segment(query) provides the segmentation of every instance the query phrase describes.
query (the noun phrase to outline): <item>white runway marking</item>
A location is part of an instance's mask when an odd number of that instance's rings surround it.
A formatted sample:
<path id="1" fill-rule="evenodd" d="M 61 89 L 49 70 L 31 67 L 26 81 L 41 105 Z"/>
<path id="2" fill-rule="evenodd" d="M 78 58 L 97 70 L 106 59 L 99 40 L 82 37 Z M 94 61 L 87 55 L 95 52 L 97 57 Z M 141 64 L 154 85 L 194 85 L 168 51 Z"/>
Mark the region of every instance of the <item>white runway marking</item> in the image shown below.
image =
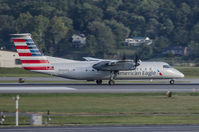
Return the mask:
<path id="1" fill-rule="evenodd" d="M 49 91 L 50 90 L 54 91 L 57 90 L 55 91 L 64 90 L 76 90 L 78 89 L 67 87 L 39 87 L 35 86 L 37 87 L 0 87 L 0 91 L 6 91 L 4 90 L 9 91 L 14 91 L 12 90 L 17 91 L 25 91 L 23 90 L 30 91 L 35 91 L 33 90 L 42 91 L 46 91 L 44 90 Z"/>

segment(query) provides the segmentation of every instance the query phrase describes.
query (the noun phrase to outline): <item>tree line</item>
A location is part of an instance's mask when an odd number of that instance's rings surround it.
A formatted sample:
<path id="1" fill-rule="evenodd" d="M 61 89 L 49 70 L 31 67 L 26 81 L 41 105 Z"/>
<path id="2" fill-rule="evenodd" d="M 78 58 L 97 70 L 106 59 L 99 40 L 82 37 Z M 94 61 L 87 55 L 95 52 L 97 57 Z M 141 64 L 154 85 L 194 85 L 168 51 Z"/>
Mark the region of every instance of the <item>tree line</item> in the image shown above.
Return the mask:
<path id="1" fill-rule="evenodd" d="M 199 55 L 199 1 L 195 0 L 126 0 L 46 0 L 39 0 L 35 1 L 29 0 L 0 0 L 0 46 L 11 51 L 14 48 L 11 46 L 10 35 L 12 33 L 31 33 L 34 39 L 44 54 L 49 55 L 73 58 L 79 58 L 83 56 L 90 56 L 104 58 L 120 58 L 125 54 L 130 57 L 137 53 L 144 58 L 150 58 L 163 57 L 166 55 L 162 55 L 163 49 L 172 46 L 187 46 L 191 51 L 190 55 L 182 57 L 182 59 L 197 59 Z M 139 47 L 124 47 L 122 44 L 127 37 L 133 37 L 136 36 L 148 36 L 153 40 L 153 44 L 150 46 L 143 45 Z M 85 47 L 80 49 L 75 49 L 72 45 L 72 35 L 81 33 L 85 34 L 87 38 Z"/>

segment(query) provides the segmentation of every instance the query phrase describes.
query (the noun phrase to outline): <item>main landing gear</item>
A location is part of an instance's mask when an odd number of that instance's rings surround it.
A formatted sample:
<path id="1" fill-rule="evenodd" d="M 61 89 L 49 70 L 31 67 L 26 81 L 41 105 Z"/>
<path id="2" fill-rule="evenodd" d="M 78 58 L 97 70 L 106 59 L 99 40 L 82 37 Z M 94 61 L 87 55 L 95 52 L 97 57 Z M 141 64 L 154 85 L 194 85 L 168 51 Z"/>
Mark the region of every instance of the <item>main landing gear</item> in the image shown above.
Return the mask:
<path id="1" fill-rule="evenodd" d="M 171 81 L 170 79 L 170 83 L 172 86 L 175 82 L 176 81 L 172 79 Z"/>
<path id="2" fill-rule="evenodd" d="M 109 85 L 114 85 L 115 83 L 115 81 L 113 80 L 115 80 L 118 73 L 118 71 L 111 71 L 110 74 L 110 78 L 108 82 Z M 102 83 L 102 80 L 96 80 L 96 84 L 99 85 L 103 84 Z"/>
<path id="3" fill-rule="evenodd" d="M 110 85 L 114 85 L 115 83 L 115 81 L 113 80 L 109 80 L 108 83 Z M 102 80 L 96 80 L 96 84 L 99 85 L 103 84 L 102 83 Z"/>
<path id="4" fill-rule="evenodd" d="M 111 71 L 110 74 L 110 79 L 108 83 L 110 85 L 114 85 L 115 83 L 114 79 L 115 80 L 116 79 L 118 72 L 119 71 Z"/>
<path id="5" fill-rule="evenodd" d="M 96 80 L 97 85 L 101 85 L 102 84 L 102 80 Z"/>

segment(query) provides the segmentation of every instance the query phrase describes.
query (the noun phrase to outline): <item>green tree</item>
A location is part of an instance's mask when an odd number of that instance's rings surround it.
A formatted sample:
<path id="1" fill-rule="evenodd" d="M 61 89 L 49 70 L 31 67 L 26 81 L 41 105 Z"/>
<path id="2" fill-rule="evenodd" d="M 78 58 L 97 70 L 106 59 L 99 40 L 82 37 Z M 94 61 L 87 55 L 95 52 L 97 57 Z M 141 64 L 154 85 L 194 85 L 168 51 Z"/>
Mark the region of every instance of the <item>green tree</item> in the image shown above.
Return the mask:
<path id="1" fill-rule="evenodd" d="M 96 56 L 96 55 L 97 41 L 94 35 L 89 35 L 87 38 L 87 42 L 86 46 L 87 52 L 89 56 Z"/>
<path id="2" fill-rule="evenodd" d="M 150 59 L 153 53 L 153 50 L 151 46 L 148 46 L 144 44 L 142 45 L 138 48 L 136 55 L 137 54 L 142 58 L 146 59 Z"/>
<path id="3" fill-rule="evenodd" d="M 117 52 L 126 49 L 130 47 L 120 47 L 121 42 L 128 36 L 148 36 L 154 40 L 151 46 L 153 51 L 153 55 L 161 54 L 162 49 L 172 45 L 187 46 L 193 43 L 198 44 L 199 40 L 198 37 L 199 23 L 199 2 L 196 0 L 171 0 L 167 1 L 159 0 L 68 0 L 44 1 L 40 0 L 36 1 L 28 0 L 23 0 L 19 1 L 15 0 L 1 0 L 0 5 L 0 42 L 3 46 L 10 42 L 10 33 L 31 33 L 34 39 L 45 53 L 50 52 L 51 55 L 62 56 L 68 56 L 75 50 L 82 54 L 74 54 L 74 58 L 81 58 L 78 56 L 88 54 L 93 56 L 104 57 L 111 56 Z M 87 38 L 87 42 L 86 47 L 78 51 L 78 49 L 70 48 L 72 44 L 71 37 L 77 33 L 84 33 Z M 147 47 L 140 47 L 139 51 L 144 53 L 148 50 L 151 54 L 151 49 L 146 49 Z M 130 53 L 134 53 L 138 48 L 127 49 Z"/>
<path id="4" fill-rule="evenodd" d="M 139 36 L 146 33 L 145 32 L 143 29 L 145 29 L 142 27 L 145 27 L 146 22 L 145 17 L 135 14 L 133 14 L 129 17 L 130 23 L 130 28 L 132 31 L 132 36 Z"/>
<path id="5" fill-rule="evenodd" d="M 189 32 L 185 29 L 181 27 L 178 28 L 174 30 L 176 31 L 172 34 L 174 35 L 172 36 L 174 41 L 172 41 L 176 44 L 174 45 L 183 45 L 181 46 L 187 45 L 187 43 L 189 39 L 188 40 L 189 36 Z"/>
<path id="6" fill-rule="evenodd" d="M 45 36 L 46 38 L 45 34 L 47 29 L 49 25 L 49 21 L 48 18 L 45 17 L 41 15 L 37 16 L 35 16 L 32 21 L 30 25 L 32 29 L 32 36 L 34 36 L 34 39 L 39 46 L 42 51 L 46 51 L 47 50 L 46 47 L 47 44 L 45 42 Z"/>
<path id="7" fill-rule="evenodd" d="M 171 19 L 167 18 L 164 22 L 163 26 L 164 24 L 164 28 L 165 32 L 163 32 L 167 34 L 167 35 L 171 33 L 173 31 L 174 27 L 174 25 Z"/>
<path id="8" fill-rule="evenodd" d="M 107 26 L 108 25 L 112 30 L 112 32 L 114 36 L 115 41 L 117 45 L 117 47 L 121 47 L 121 46 L 125 39 L 126 38 L 128 37 L 130 32 L 129 28 L 125 27 L 122 23 L 118 23 L 118 22 L 114 20 L 110 21 L 106 20 L 105 22 Z"/>
<path id="9" fill-rule="evenodd" d="M 170 42 L 168 38 L 166 37 L 161 36 L 161 37 L 156 38 L 153 42 L 153 46 L 154 44 L 153 49 L 154 51 L 153 52 L 157 54 L 155 55 L 160 55 L 163 49 L 168 47 L 168 45 Z"/>
<path id="10" fill-rule="evenodd" d="M 117 8 L 119 6 L 123 3 L 122 0 L 102 0 L 100 3 L 100 4 L 103 9 L 106 9 L 110 7 Z"/>
<path id="11" fill-rule="evenodd" d="M 4 15 L 2 14 L 6 15 L 4 14 L 8 12 L 11 10 L 8 4 L 6 3 L 1 2 L 0 5 L 0 9 L 1 13 L 0 14 Z"/>
<path id="12" fill-rule="evenodd" d="M 197 57 L 199 57 L 199 51 L 198 53 L 199 49 L 199 43 L 197 42 L 192 41 L 188 44 L 189 54 L 191 57 L 191 59 L 193 59 Z"/>
<path id="13" fill-rule="evenodd" d="M 157 13 L 159 6 L 159 2 L 158 2 L 154 0 L 140 0 L 137 6 L 136 7 L 136 12 L 139 12 L 137 13 L 142 14 L 148 18 L 152 18 L 152 17 L 156 18 L 157 17 Z"/>
<path id="14" fill-rule="evenodd" d="M 10 40 L 10 35 L 11 33 L 15 33 L 14 17 L 6 15 L 0 15 L 0 47 L 2 47 L 6 49 L 10 49 L 12 46 L 9 44 Z"/>
<path id="15" fill-rule="evenodd" d="M 126 11 L 118 11 L 117 15 L 114 17 L 115 20 L 124 24 L 125 26 L 130 27 L 131 26 L 130 23 L 129 19 L 131 15 Z"/>
<path id="16" fill-rule="evenodd" d="M 158 32 L 161 26 L 161 24 L 154 18 L 150 19 L 149 20 L 149 21 L 146 25 L 146 29 L 145 30 L 146 34 L 153 37 L 154 38 L 159 36 L 159 32 Z"/>
<path id="17" fill-rule="evenodd" d="M 55 16 L 55 17 L 52 18 L 50 22 L 50 25 L 48 29 L 49 30 L 46 36 L 46 41 L 48 45 L 46 45 L 49 53 L 52 55 L 55 53 L 56 49 L 59 49 L 59 47 L 57 47 L 57 46 L 61 40 L 65 38 L 68 31 L 68 26 L 67 28 L 61 18 Z"/>
<path id="18" fill-rule="evenodd" d="M 181 27 L 183 27 L 181 26 L 185 27 L 189 20 L 188 17 L 190 16 L 187 16 L 191 14 L 191 10 L 189 6 L 190 5 L 185 4 L 187 3 L 183 3 L 181 4 L 180 5 L 180 10 L 179 8 L 176 12 L 176 17 L 177 25 Z"/>
<path id="19" fill-rule="evenodd" d="M 28 12 L 26 13 L 21 13 L 17 19 L 16 22 L 16 31 L 19 33 L 27 33 L 31 32 L 31 28 L 33 28 L 29 25 L 31 25 L 32 19 L 33 18 L 31 14 Z"/>
<path id="20" fill-rule="evenodd" d="M 199 23 L 198 23 L 194 25 L 191 31 L 191 40 L 198 42 L 199 42 Z"/>
<path id="21" fill-rule="evenodd" d="M 88 27 L 89 33 L 91 35 L 95 36 L 96 42 L 97 42 L 96 53 L 97 51 L 96 55 L 100 57 L 106 57 L 108 55 L 112 54 L 114 50 L 115 46 L 115 42 L 111 29 L 103 23 L 95 21 L 91 23 L 90 23 Z"/>
<path id="22" fill-rule="evenodd" d="M 74 12 L 73 16 L 72 16 L 74 21 L 74 25 L 75 29 L 80 30 L 85 30 L 89 23 L 93 21 L 99 21 L 101 18 L 103 14 L 102 15 L 102 10 L 96 6 L 95 5 L 91 5 L 88 3 L 83 3 L 85 4 L 75 6 L 73 13 Z"/>

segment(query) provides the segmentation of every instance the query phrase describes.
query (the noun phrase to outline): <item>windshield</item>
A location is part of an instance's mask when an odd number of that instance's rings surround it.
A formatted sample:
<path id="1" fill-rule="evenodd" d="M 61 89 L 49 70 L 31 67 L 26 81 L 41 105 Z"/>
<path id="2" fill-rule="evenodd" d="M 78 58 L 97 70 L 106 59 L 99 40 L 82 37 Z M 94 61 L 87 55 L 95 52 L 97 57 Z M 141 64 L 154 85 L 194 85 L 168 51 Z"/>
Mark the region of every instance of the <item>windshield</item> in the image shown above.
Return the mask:
<path id="1" fill-rule="evenodd" d="M 171 66 L 169 65 L 163 65 L 163 68 L 171 68 Z"/>

